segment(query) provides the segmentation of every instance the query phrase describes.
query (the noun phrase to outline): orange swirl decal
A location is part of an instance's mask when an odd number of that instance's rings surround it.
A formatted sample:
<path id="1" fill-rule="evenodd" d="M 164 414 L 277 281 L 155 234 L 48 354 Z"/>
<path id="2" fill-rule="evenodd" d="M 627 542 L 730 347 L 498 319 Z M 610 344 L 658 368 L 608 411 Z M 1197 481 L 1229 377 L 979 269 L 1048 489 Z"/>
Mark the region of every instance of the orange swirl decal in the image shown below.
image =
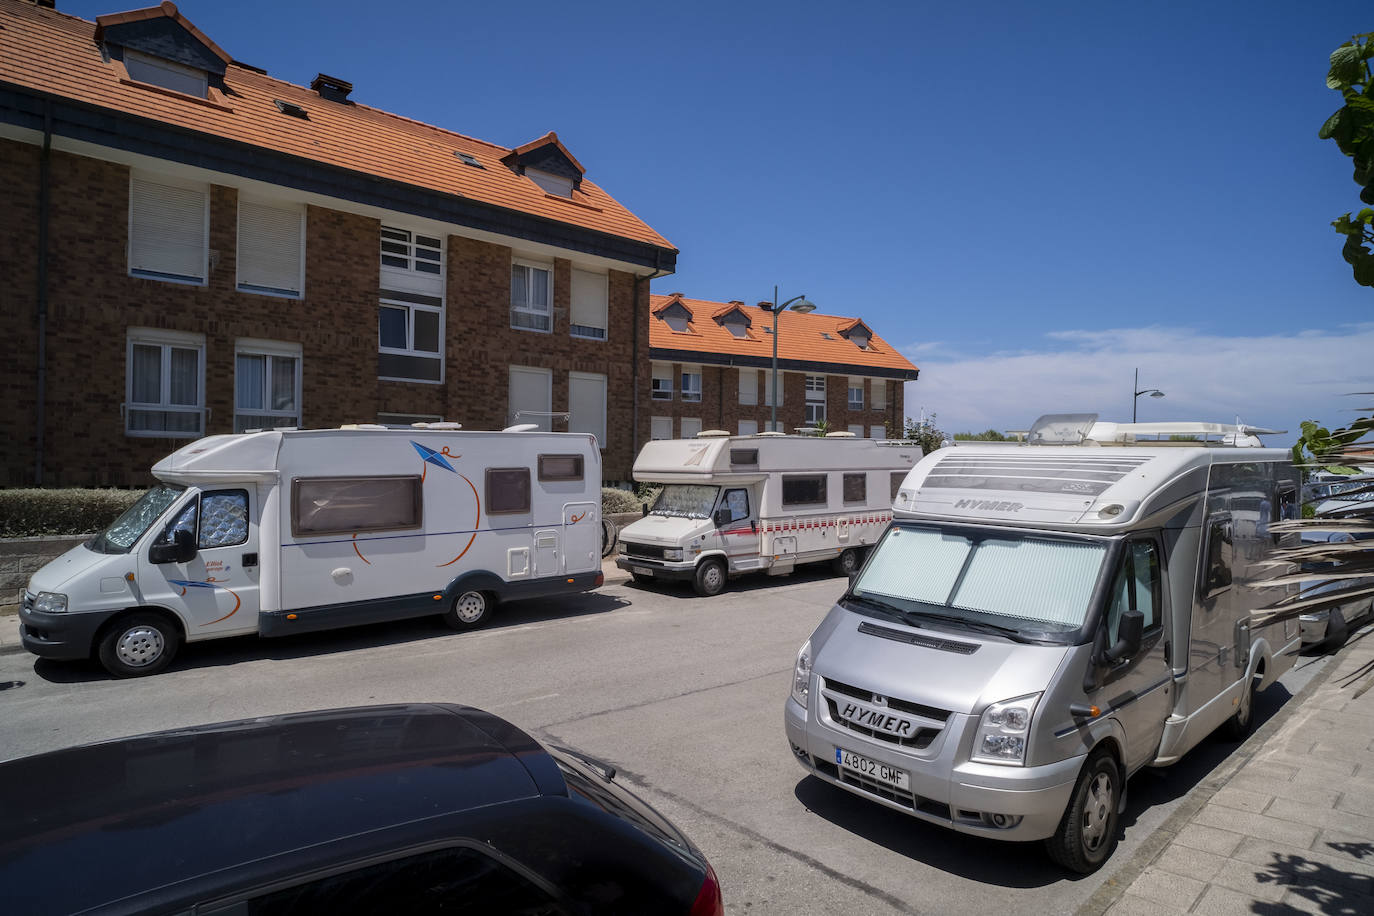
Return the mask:
<path id="1" fill-rule="evenodd" d="M 472 491 L 476 505 L 477 511 L 473 526 L 476 530 L 480 524 L 481 509 L 480 508 L 480 497 L 470 479 L 460 473 L 459 476 L 467 482 Z M 443 564 L 438 564 L 437 568 L 441 568 L 451 565 L 461 559 L 474 543 L 477 533 L 475 529 L 463 549 L 451 560 Z"/>
<path id="2" fill-rule="evenodd" d="M 582 513 L 583 514 L 575 515 L 571 516 L 570 523 L 575 525 L 588 515 L 589 510 Z"/>
<path id="3" fill-rule="evenodd" d="M 216 619 L 200 624 L 201 627 L 220 622 L 233 616 L 241 608 L 241 599 L 236 592 L 222 584 L 221 580 L 217 580 L 213 577 L 208 577 L 204 581 L 184 580 L 168 580 L 170 583 L 181 587 L 181 595 L 185 596 L 187 588 L 201 588 L 224 591 L 235 597 L 235 605 L 228 613 Z"/>
<path id="4" fill-rule="evenodd" d="M 370 561 L 362 555 L 356 543 L 357 534 L 356 531 L 353 535 L 353 548 L 358 557 L 367 565 L 371 565 Z"/>

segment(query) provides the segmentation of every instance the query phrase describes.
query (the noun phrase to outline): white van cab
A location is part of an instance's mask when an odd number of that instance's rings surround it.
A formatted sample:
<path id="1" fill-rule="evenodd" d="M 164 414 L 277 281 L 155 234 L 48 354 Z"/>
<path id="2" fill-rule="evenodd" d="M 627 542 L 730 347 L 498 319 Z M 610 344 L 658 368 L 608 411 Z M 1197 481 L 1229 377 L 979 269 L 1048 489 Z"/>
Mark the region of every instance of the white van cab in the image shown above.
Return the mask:
<path id="1" fill-rule="evenodd" d="M 584 591 L 601 585 L 600 451 L 591 435 L 523 431 L 461 432 L 454 423 L 420 428 L 357 427 L 331 430 L 274 430 L 208 437 L 182 447 L 152 467 L 158 483 L 108 528 L 35 572 L 21 600 L 21 640 L 27 651 L 52 660 L 97 657 L 117 676 L 149 675 L 167 667 L 180 644 L 243 634 L 273 636 L 434 614 L 460 629 L 483 624 L 500 600 Z"/>
<path id="2" fill-rule="evenodd" d="M 1097 424 L 1092 414 L 1041 417 L 1026 444 L 982 444 L 941 449 L 925 457 L 906 478 L 894 503 L 893 520 L 846 592 L 798 653 L 783 722 L 795 758 L 807 772 L 867 800 L 958 831 L 1007 840 L 1044 840 L 1053 859 L 1080 873 L 1097 869 L 1115 848 L 1127 778 L 1142 767 L 1169 765 L 1220 726 L 1239 737 L 1250 727 L 1254 696 L 1292 666 L 1299 641 L 1295 619 L 1251 626 L 1250 613 L 1284 594 L 1253 587 L 1278 548 L 1296 545 L 1296 534 L 1271 534 L 1269 524 L 1295 516 L 1299 479 L 1286 450 L 1254 447 L 1252 431 L 1216 424 Z"/>

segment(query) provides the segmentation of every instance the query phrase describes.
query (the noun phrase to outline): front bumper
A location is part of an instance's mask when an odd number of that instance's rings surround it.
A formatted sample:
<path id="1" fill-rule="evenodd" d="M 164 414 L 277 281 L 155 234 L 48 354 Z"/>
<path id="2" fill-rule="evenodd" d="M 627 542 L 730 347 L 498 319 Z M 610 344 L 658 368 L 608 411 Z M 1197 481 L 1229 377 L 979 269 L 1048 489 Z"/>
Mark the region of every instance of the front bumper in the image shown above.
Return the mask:
<path id="1" fill-rule="evenodd" d="M 105 622 L 118 613 L 120 609 L 57 614 L 45 613 L 24 606 L 20 612 L 20 632 L 22 645 L 28 652 L 43 658 L 58 660 L 87 659 L 93 654 L 95 637 Z"/>
<path id="2" fill-rule="evenodd" d="M 696 570 L 694 561 L 669 562 L 629 556 L 622 554 L 617 556 L 616 563 L 617 567 L 631 573 L 669 580 L 686 581 L 694 578 Z"/>
<path id="3" fill-rule="evenodd" d="M 809 773 L 861 797 L 909 815 L 965 833 L 1012 841 L 1033 841 L 1053 836 L 1067 807 L 1085 755 L 1035 767 L 1017 767 L 982 764 L 958 759 L 966 731 L 977 728 L 977 717 L 952 713 L 942 736 L 930 746 L 931 756 L 918 756 L 896 746 L 821 722 L 789 695 L 785 710 L 785 728 L 795 759 Z M 835 764 L 835 749 L 841 748 L 909 773 L 909 793 L 867 782 Z"/>

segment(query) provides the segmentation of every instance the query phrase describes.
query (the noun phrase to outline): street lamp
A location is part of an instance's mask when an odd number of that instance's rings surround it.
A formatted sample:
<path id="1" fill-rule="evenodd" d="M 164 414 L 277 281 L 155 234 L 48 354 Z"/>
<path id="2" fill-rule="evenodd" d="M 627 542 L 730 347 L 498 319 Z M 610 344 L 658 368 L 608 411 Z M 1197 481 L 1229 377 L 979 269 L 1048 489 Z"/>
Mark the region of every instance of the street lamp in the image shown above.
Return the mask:
<path id="1" fill-rule="evenodd" d="M 1136 409 L 1137 401 L 1140 396 L 1146 394 L 1153 398 L 1161 398 L 1166 397 L 1164 393 L 1157 389 L 1138 389 L 1138 368 L 1135 368 L 1135 374 L 1133 404 L 1133 413 L 1132 422 L 1135 423 L 1137 414 Z"/>
<path id="2" fill-rule="evenodd" d="M 771 309 L 766 302 L 760 304 L 773 313 L 773 344 L 771 389 L 772 395 L 771 430 L 777 430 L 778 380 L 777 376 L 778 362 L 778 316 L 780 312 L 790 309 L 798 313 L 809 313 L 817 307 L 803 296 L 797 296 L 782 303 L 778 304 L 778 289 L 776 284 Z"/>

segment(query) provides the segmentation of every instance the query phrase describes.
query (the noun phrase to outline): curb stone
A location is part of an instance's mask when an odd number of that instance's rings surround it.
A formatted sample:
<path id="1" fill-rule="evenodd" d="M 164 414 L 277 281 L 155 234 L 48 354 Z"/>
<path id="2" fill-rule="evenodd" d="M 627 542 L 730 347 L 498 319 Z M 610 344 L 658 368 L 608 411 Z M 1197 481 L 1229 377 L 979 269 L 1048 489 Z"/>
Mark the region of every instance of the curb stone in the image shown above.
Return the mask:
<path id="1" fill-rule="evenodd" d="M 1120 900 L 1140 876 L 1172 843 L 1193 818 L 1255 755 L 1299 707 L 1329 679 L 1336 669 L 1339 652 L 1329 656 L 1325 665 L 1296 695 L 1231 753 L 1219 767 L 1193 790 L 1170 816 L 1144 840 L 1133 855 L 1113 873 L 1103 885 L 1075 911 L 1075 916 L 1099 916 Z"/>

